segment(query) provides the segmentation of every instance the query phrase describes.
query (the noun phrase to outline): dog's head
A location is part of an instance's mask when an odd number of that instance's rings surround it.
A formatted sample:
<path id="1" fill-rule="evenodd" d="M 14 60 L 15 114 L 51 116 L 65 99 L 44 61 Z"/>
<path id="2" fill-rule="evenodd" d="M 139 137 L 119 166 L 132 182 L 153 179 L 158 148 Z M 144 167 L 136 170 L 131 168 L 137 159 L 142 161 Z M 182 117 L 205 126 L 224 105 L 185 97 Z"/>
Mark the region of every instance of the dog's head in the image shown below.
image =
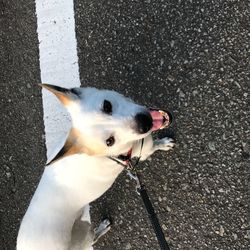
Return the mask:
<path id="1" fill-rule="evenodd" d="M 153 131 L 171 122 L 170 114 L 155 110 L 146 108 L 137 104 L 114 91 L 104 90 L 100 90 L 93 88 L 78 88 L 68 89 L 46 84 L 42 84 L 43 87 L 54 93 L 67 109 L 72 117 L 72 129 L 66 142 L 65 147 L 69 154 L 83 152 L 91 155 L 106 156 L 117 155 L 125 153 L 130 149 L 135 141 L 143 138 Z"/>

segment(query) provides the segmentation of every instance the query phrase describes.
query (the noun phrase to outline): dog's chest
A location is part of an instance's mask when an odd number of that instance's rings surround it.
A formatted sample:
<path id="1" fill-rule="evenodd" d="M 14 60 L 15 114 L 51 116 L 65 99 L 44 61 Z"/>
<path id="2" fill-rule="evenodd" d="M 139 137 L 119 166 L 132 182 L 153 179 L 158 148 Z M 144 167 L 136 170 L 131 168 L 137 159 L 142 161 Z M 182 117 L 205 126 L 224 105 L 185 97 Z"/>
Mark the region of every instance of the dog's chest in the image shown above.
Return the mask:
<path id="1" fill-rule="evenodd" d="M 47 167 L 42 178 L 41 182 L 48 182 L 52 185 L 62 188 L 67 191 L 66 194 L 71 196 L 81 202 L 84 200 L 86 204 L 94 200 L 104 193 L 113 183 L 123 168 L 121 166 L 107 158 L 103 157 L 91 157 L 83 155 L 75 155 L 73 156 L 67 157 L 57 162 L 52 165 Z"/>

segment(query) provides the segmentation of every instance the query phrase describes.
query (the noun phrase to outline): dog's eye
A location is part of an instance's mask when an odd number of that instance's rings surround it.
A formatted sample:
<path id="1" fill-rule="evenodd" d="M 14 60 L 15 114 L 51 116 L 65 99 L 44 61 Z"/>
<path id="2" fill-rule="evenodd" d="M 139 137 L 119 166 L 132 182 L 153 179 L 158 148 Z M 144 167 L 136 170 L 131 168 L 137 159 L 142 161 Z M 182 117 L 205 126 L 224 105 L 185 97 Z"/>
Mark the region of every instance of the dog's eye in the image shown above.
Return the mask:
<path id="1" fill-rule="evenodd" d="M 110 137 L 106 140 L 106 145 L 109 147 L 113 146 L 115 142 L 115 138 L 112 136 Z"/>
<path id="2" fill-rule="evenodd" d="M 110 101 L 106 100 L 104 100 L 103 105 L 103 112 L 107 114 L 112 114 L 112 105 Z"/>

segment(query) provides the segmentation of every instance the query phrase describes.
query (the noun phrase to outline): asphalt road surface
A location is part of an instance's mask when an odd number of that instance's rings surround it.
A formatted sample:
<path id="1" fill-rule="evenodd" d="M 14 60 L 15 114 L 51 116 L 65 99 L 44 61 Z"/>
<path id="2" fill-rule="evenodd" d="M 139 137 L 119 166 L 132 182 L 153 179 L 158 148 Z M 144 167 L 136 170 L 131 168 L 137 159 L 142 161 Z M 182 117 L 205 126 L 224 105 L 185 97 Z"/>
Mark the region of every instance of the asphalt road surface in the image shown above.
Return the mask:
<path id="1" fill-rule="evenodd" d="M 249 214 L 250 120 L 249 116 L 250 54 L 250 2 L 245 0 L 211 0 L 205 1 L 185 0 L 106 0 L 75 0 L 76 32 L 78 47 L 80 74 L 82 86 L 92 86 L 117 90 L 143 104 L 150 106 L 171 109 L 175 117 L 174 125 L 167 131 L 162 131 L 160 136 L 167 132 L 176 138 L 177 147 L 169 153 L 159 152 L 138 166 L 156 210 L 170 246 L 172 250 L 249 250 L 250 229 Z M 1 112 L 0 123 L 1 127 L 0 140 L 0 250 L 15 250 L 16 236 L 20 222 L 42 173 L 46 158 L 41 92 L 37 85 L 40 80 L 38 45 L 36 26 L 35 4 L 33 0 L 6 1 L 0 0 L 0 96 Z M 95 246 L 96 250 L 122 250 L 159 249 L 154 235 L 141 201 L 135 192 L 135 184 L 123 173 L 108 192 L 94 203 L 91 210 L 94 223 L 98 223 L 104 213 L 111 215 L 114 223 L 112 230 Z"/>

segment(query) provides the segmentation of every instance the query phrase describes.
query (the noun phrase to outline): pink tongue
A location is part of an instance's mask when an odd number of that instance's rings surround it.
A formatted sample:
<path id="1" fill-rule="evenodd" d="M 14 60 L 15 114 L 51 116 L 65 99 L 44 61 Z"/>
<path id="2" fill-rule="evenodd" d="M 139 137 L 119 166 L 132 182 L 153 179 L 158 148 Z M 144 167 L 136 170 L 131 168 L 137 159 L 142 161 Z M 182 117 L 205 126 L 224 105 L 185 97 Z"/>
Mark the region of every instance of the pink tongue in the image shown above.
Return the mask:
<path id="1" fill-rule="evenodd" d="M 163 123 L 163 118 L 162 114 L 158 111 L 150 111 L 151 116 L 153 120 L 153 126 L 151 130 L 153 131 L 158 130 L 162 127 Z"/>

